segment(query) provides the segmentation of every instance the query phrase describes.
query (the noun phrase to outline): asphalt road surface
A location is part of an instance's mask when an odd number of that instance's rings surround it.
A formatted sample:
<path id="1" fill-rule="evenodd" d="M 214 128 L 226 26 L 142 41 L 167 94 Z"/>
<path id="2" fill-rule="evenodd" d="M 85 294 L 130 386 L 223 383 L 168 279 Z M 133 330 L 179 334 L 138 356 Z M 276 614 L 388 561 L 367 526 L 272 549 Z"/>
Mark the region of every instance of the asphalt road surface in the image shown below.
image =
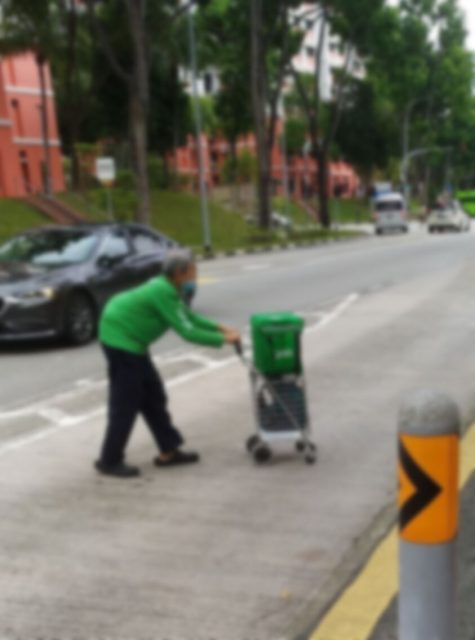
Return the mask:
<path id="1" fill-rule="evenodd" d="M 196 304 L 198 311 L 245 330 L 251 313 L 286 309 L 310 312 L 355 292 L 364 293 L 411 281 L 425 275 L 433 275 L 461 265 L 475 256 L 475 236 L 471 234 L 457 235 L 430 236 L 422 229 L 417 229 L 409 236 L 394 236 L 382 238 L 371 238 L 351 243 L 320 248 L 310 248 L 214 261 L 201 264 L 202 285 Z M 70 388 L 75 384 L 96 380 L 104 375 L 103 359 L 97 344 L 77 349 L 68 349 L 61 345 L 43 344 L 0 347 L 0 412 L 25 405 Z M 154 349 L 156 353 L 170 353 L 182 346 L 179 339 L 169 336 Z"/>
<path id="2" fill-rule="evenodd" d="M 91 470 L 104 430 L 105 385 L 102 358 L 97 345 L 75 350 L 49 345 L 13 347 L 1 351 L 0 420 L 0 550 L 0 638 L 7 640 L 276 640 L 366 640 L 384 611 L 375 606 L 379 593 L 352 600 L 350 611 L 343 607 L 331 622 L 333 632 L 314 630 L 331 603 L 341 601 L 340 590 L 362 568 L 365 558 L 393 525 L 396 484 L 396 421 L 401 400 L 417 387 L 431 387 L 449 392 L 461 407 L 465 426 L 474 422 L 475 234 L 430 236 L 419 230 L 408 236 L 365 239 L 346 244 L 216 261 L 202 265 L 202 286 L 196 309 L 245 330 L 250 313 L 285 308 L 305 313 L 308 328 L 303 345 L 309 410 L 319 451 L 318 464 L 309 467 L 288 443 L 275 448 L 273 461 L 265 467 L 255 466 L 242 445 L 254 427 L 248 375 L 229 348 L 219 351 L 198 349 L 169 336 L 154 355 L 167 381 L 173 415 L 192 446 L 203 453 L 202 464 L 187 469 L 157 470 L 151 462 L 155 449 L 143 424 L 136 425 L 127 457 L 142 468 L 143 476 L 127 483 L 100 477 Z M 396 586 L 396 552 L 383 567 Z M 472 613 L 468 611 L 464 626 L 473 629 Z M 373 619 L 361 622 L 362 611 Z"/>

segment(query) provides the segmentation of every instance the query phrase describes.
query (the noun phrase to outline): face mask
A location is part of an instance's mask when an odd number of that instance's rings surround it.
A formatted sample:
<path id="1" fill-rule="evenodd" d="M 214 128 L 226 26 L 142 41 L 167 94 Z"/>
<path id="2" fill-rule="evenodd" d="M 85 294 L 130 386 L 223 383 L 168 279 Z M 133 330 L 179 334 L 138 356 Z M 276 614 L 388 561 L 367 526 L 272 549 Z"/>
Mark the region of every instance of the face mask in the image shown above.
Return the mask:
<path id="1" fill-rule="evenodd" d="M 181 286 L 181 289 L 182 295 L 185 300 L 189 300 L 194 297 L 197 291 L 197 284 L 196 282 L 191 280 L 192 281 L 188 281 L 184 282 Z"/>

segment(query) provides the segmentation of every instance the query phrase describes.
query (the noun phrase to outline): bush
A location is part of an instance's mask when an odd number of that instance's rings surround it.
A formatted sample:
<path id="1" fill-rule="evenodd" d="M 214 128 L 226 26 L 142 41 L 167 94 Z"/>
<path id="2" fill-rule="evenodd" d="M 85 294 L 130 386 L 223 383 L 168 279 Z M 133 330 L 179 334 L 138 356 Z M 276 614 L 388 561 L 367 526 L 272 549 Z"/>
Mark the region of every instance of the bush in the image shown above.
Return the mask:
<path id="1" fill-rule="evenodd" d="M 115 184 L 116 189 L 130 190 L 134 190 L 136 185 L 135 184 L 135 177 L 132 171 L 123 169 L 120 169 L 117 173 Z"/>
<path id="2" fill-rule="evenodd" d="M 124 222 L 132 221 L 134 219 L 135 213 L 138 207 L 138 199 L 137 194 L 133 191 L 122 189 L 115 189 L 112 194 L 114 209 L 114 216 L 117 221 Z"/>
<path id="3" fill-rule="evenodd" d="M 163 159 L 156 156 L 148 156 L 148 172 L 150 187 L 153 189 L 169 189 L 174 185 L 176 178 L 172 172 L 170 172 Z"/>

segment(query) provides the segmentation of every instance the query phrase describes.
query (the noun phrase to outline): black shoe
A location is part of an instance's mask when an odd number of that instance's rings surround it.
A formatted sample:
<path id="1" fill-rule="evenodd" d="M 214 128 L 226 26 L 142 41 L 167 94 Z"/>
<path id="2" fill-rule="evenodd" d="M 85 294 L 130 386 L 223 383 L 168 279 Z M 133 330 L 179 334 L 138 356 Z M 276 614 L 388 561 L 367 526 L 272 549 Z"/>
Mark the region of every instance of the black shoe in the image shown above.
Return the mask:
<path id="1" fill-rule="evenodd" d="M 194 452 L 186 452 L 178 449 L 174 454 L 169 460 L 163 460 L 159 457 L 156 458 L 154 462 L 157 467 L 166 467 L 182 465 L 193 464 L 200 462 L 200 457 L 198 453 Z"/>
<path id="2" fill-rule="evenodd" d="M 139 468 L 132 466 L 125 464 L 127 463 L 122 462 L 115 465 L 106 465 L 100 461 L 96 461 L 94 466 L 98 472 L 104 475 L 120 478 L 132 478 L 137 477 L 141 474 Z"/>

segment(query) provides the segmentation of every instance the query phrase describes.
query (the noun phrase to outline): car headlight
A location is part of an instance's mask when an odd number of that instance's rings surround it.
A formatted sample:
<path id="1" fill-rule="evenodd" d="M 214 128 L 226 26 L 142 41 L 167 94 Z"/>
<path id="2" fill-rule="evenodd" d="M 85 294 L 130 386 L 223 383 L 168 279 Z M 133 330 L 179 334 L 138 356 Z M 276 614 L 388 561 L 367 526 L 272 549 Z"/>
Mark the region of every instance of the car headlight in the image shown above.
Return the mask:
<path id="1" fill-rule="evenodd" d="M 7 296 L 6 301 L 12 303 L 16 303 L 33 304 L 53 300 L 56 294 L 55 289 L 50 287 L 45 287 L 40 289 L 18 293 Z"/>

